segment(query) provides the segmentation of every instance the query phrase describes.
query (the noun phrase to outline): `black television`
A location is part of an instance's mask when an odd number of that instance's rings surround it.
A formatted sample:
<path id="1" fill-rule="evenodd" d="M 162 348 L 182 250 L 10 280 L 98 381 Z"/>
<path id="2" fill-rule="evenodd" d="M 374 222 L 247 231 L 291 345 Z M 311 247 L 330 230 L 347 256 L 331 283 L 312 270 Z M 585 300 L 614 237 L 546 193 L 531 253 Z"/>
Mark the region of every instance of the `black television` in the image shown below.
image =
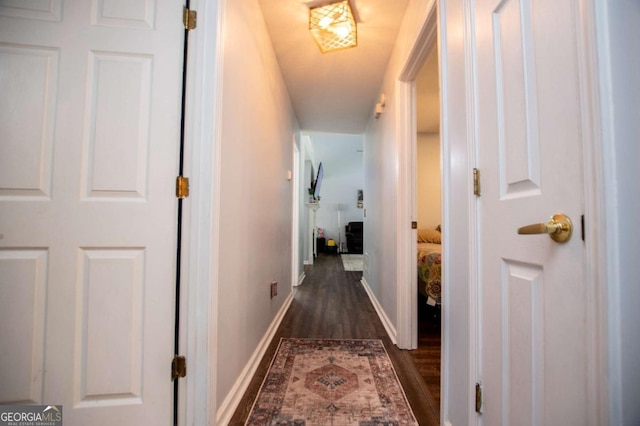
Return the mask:
<path id="1" fill-rule="evenodd" d="M 323 174 L 323 167 L 322 162 L 320 162 L 318 168 L 318 170 L 316 178 L 313 185 L 313 198 L 315 199 L 319 199 L 320 191 L 322 182 Z"/>

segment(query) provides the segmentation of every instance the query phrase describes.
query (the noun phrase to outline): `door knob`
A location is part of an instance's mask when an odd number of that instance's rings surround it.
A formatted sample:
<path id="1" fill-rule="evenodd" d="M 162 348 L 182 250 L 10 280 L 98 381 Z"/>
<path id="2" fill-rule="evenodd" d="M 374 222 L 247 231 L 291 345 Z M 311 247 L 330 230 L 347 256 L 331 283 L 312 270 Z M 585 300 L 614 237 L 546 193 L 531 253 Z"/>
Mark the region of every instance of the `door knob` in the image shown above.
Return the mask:
<path id="1" fill-rule="evenodd" d="M 573 228 L 572 223 L 569 217 L 561 213 L 552 216 L 549 222 L 545 223 L 541 223 L 524 226 L 518 229 L 518 234 L 548 234 L 555 241 L 561 243 L 568 241 L 571 237 Z"/>

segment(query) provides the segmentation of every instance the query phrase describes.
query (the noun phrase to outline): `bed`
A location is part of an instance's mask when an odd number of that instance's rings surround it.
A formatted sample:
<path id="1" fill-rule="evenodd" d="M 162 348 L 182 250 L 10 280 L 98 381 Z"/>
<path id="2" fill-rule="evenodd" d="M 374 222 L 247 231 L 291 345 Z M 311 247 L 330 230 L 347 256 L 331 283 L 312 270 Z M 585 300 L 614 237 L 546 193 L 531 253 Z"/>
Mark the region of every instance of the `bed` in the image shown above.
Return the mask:
<path id="1" fill-rule="evenodd" d="M 418 229 L 417 254 L 418 284 L 418 290 L 420 294 L 424 295 L 428 304 L 432 306 L 440 306 L 441 302 L 441 234 L 438 230 L 432 229 Z"/>

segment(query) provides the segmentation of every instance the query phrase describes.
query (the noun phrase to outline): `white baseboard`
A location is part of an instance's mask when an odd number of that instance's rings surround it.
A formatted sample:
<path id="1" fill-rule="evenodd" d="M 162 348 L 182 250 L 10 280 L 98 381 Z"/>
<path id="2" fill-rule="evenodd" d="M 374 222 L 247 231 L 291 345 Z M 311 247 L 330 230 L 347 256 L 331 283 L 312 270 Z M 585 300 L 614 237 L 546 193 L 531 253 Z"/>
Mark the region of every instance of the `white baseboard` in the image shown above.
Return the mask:
<path id="1" fill-rule="evenodd" d="M 304 260 L 303 264 L 306 265 L 313 265 L 313 261 L 309 260 Z"/>
<path id="2" fill-rule="evenodd" d="M 216 416 L 216 424 L 223 425 L 227 425 L 230 421 L 253 377 L 265 353 L 293 300 L 293 292 L 290 292 L 287 298 L 264 335 L 262 339 L 258 344 L 254 352 L 231 389 L 227 396 L 218 408 Z"/>
<path id="3" fill-rule="evenodd" d="M 300 286 L 303 282 L 306 277 L 306 274 L 303 272 L 300 276 L 297 282 L 296 286 Z"/>
<path id="4" fill-rule="evenodd" d="M 396 329 L 391 321 L 388 317 L 378 301 L 375 295 L 369 286 L 365 278 L 362 276 L 361 282 L 371 301 L 383 325 L 393 344 L 397 344 L 397 333 Z"/>

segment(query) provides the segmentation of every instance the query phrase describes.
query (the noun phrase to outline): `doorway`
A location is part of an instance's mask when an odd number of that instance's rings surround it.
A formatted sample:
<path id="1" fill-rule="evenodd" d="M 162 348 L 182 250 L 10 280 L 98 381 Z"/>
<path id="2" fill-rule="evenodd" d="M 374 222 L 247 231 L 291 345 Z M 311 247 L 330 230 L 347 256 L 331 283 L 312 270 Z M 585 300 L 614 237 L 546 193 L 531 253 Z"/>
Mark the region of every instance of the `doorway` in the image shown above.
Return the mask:
<path id="1" fill-rule="evenodd" d="M 438 51 L 435 44 L 428 53 L 415 79 L 416 107 L 416 145 L 413 155 L 416 166 L 415 185 L 416 192 L 415 196 L 416 204 L 415 216 L 417 220 L 417 254 L 414 258 L 416 263 L 418 296 L 417 305 L 417 346 L 410 354 L 432 397 L 432 402 L 439 408 L 440 400 L 441 310 L 442 299 L 441 295 L 442 283 L 441 269 L 442 259 L 442 240 L 441 236 L 442 212 L 440 116 L 439 75 Z"/>
<path id="2" fill-rule="evenodd" d="M 304 180 L 304 196 L 301 202 L 305 207 L 307 219 L 305 236 L 308 240 L 302 244 L 309 247 L 304 258 L 306 265 L 312 265 L 316 255 L 339 255 L 343 261 L 348 263 L 352 260 L 359 264 L 355 266 L 362 270 L 364 209 L 363 199 L 364 161 L 364 140 L 362 135 L 321 132 L 303 132 L 304 151 L 307 159 L 301 172 Z"/>
<path id="3" fill-rule="evenodd" d="M 444 286 L 441 276 L 442 259 L 447 256 L 442 251 L 444 239 L 441 233 L 444 216 L 442 200 L 446 184 L 442 176 L 440 124 L 439 62 L 437 9 L 435 3 L 430 9 L 411 52 L 398 80 L 398 95 L 400 118 L 399 162 L 405 166 L 399 180 L 398 199 L 401 217 L 411 218 L 411 227 L 404 221 L 398 221 L 398 283 L 399 312 L 398 317 L 398 347 L 409 349 L 415 364 L 432 396 L 430 403 L 435 405 L 435 411 L 439 412 L 440 398 L 441 343 L 445 324 L 440 314 L 443 298 L 440 293 Z"/>

